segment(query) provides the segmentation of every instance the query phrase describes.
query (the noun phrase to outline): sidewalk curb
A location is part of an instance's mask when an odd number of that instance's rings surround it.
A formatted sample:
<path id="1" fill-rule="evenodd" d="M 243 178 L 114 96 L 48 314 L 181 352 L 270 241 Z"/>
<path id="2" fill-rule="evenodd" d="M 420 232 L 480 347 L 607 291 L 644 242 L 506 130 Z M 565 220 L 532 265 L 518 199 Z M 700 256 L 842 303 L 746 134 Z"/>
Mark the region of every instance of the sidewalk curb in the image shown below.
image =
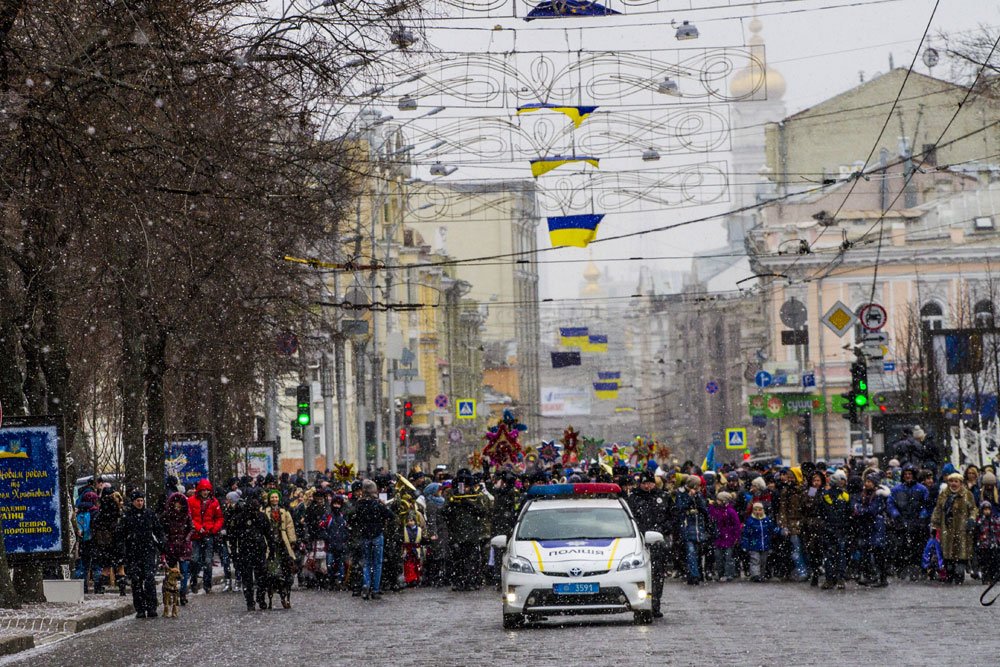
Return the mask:
<path id="1" fill-rule="evenodd" d="M 0 656 L 8 656 L 35 648 L 34 637 L 30 634 L 21 634 L 17 635 L 13 635 L 0 638 Z"/>
<path id="2" fill-rule="evenodd" d="M 113 608 L 95 612 L 67 622 L 66 628 L 66 632 L 77 633 L 124 618 L 135 613 L 132 603 L 128 604 Z"/>

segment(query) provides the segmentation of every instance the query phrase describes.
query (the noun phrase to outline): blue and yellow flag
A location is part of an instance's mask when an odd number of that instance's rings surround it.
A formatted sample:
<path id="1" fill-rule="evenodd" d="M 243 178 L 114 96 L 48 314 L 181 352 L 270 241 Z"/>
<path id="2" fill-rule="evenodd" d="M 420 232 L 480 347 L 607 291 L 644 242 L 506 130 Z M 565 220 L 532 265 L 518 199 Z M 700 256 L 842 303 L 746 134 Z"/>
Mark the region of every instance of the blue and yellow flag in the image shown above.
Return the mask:
<path id="1" fill-rule="evenodd" d="M 596 397 L 601 400 L 612 400 L 618 398 L 618 391 L 619 387 L 617 383 L 609 382 L 597 382 L 593 384 Z"/>
<path id="2" fill-rule="evenodd" d="M 716 469 L 715 456 L 715 444 L 714 442 L 709 445 L 707 454 L 701 465 L 702 471 L 714 470 Z"/>
<path id="3" fill-rule="evenodd" d="M 579 106 L 559 105 L 543 103 L 521 105 L 517 109 L 517 115 L 529 113 L 543 109 L 550 109 L 562 113 L 568 117 L 573 121 L 575 127 L 579 128 L 583 121 L 599 107 L 595 106 Z"/>
<path id="4" fill-rule="evenodd" d="M 570 163 L 584 162 L 593 166 L 599 169 L 599 158 L 588 156 L 551 156 L 535 159 L 530 161 L 532 175 L 537 178 L 563 165 Z"/>
<path id="5" fill-rule="evenodd" d="M 605 214 L 577 214 L 579 215 L 547 217 L 550 239 L 553 247 L 564 246 L 585 247 L 596 238 L 598 227 Z"/>
<path id="6" fill-rule="evenodd" d="M 588 339 L 585 344 L 581 346 L 581 350 L 586 352 L 605 353 L 608 351 L 608 337 L 605 335 L 588 335 Z"/>
<path id="7" fill-rule="evenodd" d="M 620 371 L 598 371 L 598 379 L 603 382 L 614 382 L 620 386 L 621 382 L 621 375 Z"/>
<path id="8" fill-rule="evenodd" d="M 593 0 L 542 0 L 524 17 L 525 22 L 543 18 L 580 17 L 618 15 L 618 11 L 608 8 Z"/>
<path id="9" fill-rule="evenodd" d="M 560 342 L 563 347 L 579 347 L 587 343 L 588 339 L 589 331 L 588 327 L 560 327 Z"/>

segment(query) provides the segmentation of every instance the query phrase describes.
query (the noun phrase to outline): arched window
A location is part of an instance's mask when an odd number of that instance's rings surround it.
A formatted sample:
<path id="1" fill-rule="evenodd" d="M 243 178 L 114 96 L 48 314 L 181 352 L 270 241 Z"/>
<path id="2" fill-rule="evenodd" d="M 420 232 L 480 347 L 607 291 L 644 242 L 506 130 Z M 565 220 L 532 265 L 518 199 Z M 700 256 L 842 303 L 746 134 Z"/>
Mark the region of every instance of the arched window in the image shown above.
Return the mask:
<path id="1" fill-rule="evenodd" d="M 975 326 L 981 328 L 994 328 L 995 314 L 994 304 L 990 301 L 985 299 L 977 302 L 974 306 L 973 310 L 975 322 Z"/>
<path id="2" fill-rule="evenodd" d="M 942 307 L 938 303 L 931 301 L 922 306 L 920 310 L 920 317 L 924 327 L 931 330 L 939 330 L 944 328 L 944 316 Z"/>

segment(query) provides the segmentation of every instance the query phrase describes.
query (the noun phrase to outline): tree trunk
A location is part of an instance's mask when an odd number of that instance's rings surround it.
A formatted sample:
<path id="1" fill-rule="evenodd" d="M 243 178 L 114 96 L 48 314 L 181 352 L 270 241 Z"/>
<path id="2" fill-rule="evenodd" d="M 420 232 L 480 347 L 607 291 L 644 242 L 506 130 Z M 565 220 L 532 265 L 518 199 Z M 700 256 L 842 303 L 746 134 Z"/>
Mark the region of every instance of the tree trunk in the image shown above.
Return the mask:
<path id="1" fill-rule="evenodd" d="M 46 603 L 42 581 L 43 576 L 42 567 L 39 563 L 29 563 L 17 566 L 14 570 L 13 587 L 19 596 L 22 603 L 28 604 Z"/>
<path id="2" fill-rule="evenodd" d="M 144 441 L 143 434 L 145 398 L 144 383 L 144 347 L 139 312 L 138 300 L 132 290 L 134 284 L 119 284 L 119 297 L 122 341 L 122 364 L 120 382 L 122 402 L 122 444 L 124 453 L 125 483 L 126 489 L 144 488 L 145 474 L 144 467 Z"/>
<path id="3" fill-rule="evenodd" d="M 4 259 L 0 258 L 0 404 L 8 415 L 23 415 L 25 406 L 23 390 L 24 378 L 21 372 L 19 362 L 20 333 L 17 323 L 23 319 L 17 308 L 19 302 L 14 298 L 9 268 Z"/>
<path id="4" fill-rule="evenodd" d="M 21 599 L 11 579 L 10 572 L 7 561 L 4 542 L 2 538 L 2 531 L 0 531 L 0 608 L 11 609 L 20 609 L 21 605 Z"/>
<path id="5" fill-rule="evenodd" d="M 145 379 L 146 387 L 147 427 L 146 450 L 146 460 L 147 472 L 146 477 L 147 493 L 150 497 L 149 503 L 157 507 L 165 492 L 165 477 L 164 444 L 166 439 L 165 424 L 164 379 L 166 368 L 166 352 L 168 333 L 159 322 L 152 320 L 147 338 Z"/>

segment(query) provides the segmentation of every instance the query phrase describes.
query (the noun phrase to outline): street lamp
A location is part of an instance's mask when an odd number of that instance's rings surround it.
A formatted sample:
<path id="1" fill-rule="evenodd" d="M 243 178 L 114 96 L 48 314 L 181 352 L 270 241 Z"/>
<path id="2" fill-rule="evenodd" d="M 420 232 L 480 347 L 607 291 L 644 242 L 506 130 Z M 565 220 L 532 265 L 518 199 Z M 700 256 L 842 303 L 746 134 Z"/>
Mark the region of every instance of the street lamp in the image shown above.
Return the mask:
<path id="1" fill-rule="evenodd" d="M 431 175 L 436 176 L 448 176 L 457 171 L 458 167 L 454 165 L 445 165 L 439 161 L 434 163 L 431 167 L 430 170 Z"/>
<path id="2" fill-rule="evenodd" d="M 412 111 L 417 109 L 417 103 L 416 99 L 411 96 L 407 95 L 400 98 L 397 105 L 399 110 L 404 111 Z"/>
<path id="3" fill-rule="evenodd" d="M 406 49 L 415 44 L 418 40 L 411 30 L 401 28 L 394 30 L 390 35 L 389 42 L 401 49 Z"/>
<path id="4" fill-rule="evenodd" d="M 666 77 L 663 81 L 659 82 L 657 88 L 657 92 L 661 94 L 680 97 L 679 84 L 670 77 Z"/>
<path id="5" fill-rule="evenodd" d="M 689 23 L 686 19 L 677 29 L 675 33 L 675 38 L 680 41 L 692 40 L 699 38 L 699 32 L 696 26 Z M 675 25 L 673 21 L 671 25 Z"/>
<path id="6" fill-rule="evenodd" d="M 651 162 L 660 160 L 660 155 L 657 150 L 653 148 L 650 148 L 645 150 L 642 154 L 642 160 L 646 162 Z"/>

